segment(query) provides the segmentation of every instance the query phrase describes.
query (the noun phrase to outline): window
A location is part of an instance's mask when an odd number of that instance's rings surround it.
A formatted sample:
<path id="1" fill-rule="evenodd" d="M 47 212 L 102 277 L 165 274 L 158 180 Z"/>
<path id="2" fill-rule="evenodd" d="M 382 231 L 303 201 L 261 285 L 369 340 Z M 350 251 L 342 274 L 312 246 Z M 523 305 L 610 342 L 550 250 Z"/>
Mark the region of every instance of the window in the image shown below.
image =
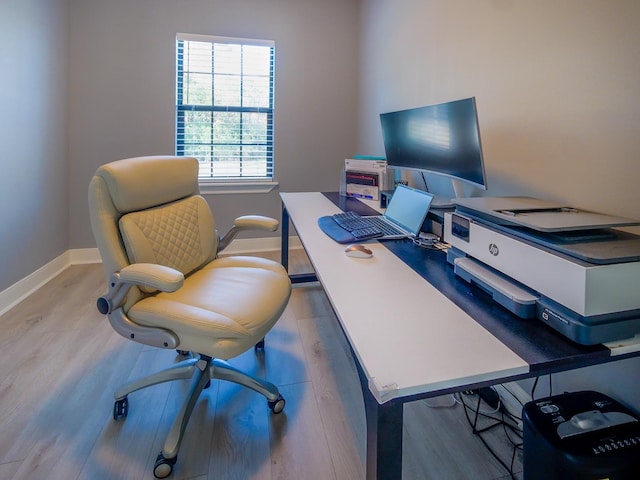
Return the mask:
<path id="1" fill-rule="evenodd" d="M 197 157 L 200 163 L 199 176 L 201 182 L 236 182 L 273 180 L 273 120 L 274 74 L 274 43 L 269 41 L 241 39 L 184 34 L 177 35 L 176 154 Z"/>

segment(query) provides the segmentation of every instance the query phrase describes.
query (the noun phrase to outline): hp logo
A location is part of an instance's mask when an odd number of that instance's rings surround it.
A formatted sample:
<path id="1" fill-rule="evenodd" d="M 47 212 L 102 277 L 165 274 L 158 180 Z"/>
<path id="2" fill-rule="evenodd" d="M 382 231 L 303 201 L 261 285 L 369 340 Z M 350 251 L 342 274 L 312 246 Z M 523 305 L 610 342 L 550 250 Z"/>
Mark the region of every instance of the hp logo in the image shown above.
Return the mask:
<path id="1" fill-rule="evenodd" d="M 498 256 L 499 252 L 499 248 L 498 247 L 495 243 L 491 243 L 488 249 L 491 255 L 496 256 Z"/>

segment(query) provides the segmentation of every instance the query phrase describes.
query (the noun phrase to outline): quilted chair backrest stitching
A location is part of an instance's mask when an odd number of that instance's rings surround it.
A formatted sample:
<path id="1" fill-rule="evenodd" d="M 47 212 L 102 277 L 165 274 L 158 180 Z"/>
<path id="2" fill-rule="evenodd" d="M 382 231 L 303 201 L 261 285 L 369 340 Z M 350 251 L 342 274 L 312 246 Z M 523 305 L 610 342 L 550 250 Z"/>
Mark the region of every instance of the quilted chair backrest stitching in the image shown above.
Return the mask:
<path id="1" fill-rule="evenodd" d="M 119 222 L 120 230 L 129 260 L 133 263 L 154 263 L 164 265 L 181 271 L 185 276 L 207 263 L 215 257 L 217 248 L 217 240 L 214 220 L 206 202 L 201 196 L 193 196 L 165 205 L 124 215 Z"/>

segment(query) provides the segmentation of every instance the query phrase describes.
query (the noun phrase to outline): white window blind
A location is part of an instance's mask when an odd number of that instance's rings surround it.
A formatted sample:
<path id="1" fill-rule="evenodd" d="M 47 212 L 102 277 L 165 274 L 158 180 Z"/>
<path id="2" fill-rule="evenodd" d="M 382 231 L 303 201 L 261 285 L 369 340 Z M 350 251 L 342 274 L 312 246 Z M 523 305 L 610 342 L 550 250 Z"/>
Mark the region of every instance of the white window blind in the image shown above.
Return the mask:
<path id="1" fill-rule="evenodd" d="M 274 42 L 267 41 L 185 34 L 177 34 L 176 146 L 176 155 L 195 156 L 200 161 L 199 180 L 235 181 L 248 179 L 273 180 L 273 150 Z"/>

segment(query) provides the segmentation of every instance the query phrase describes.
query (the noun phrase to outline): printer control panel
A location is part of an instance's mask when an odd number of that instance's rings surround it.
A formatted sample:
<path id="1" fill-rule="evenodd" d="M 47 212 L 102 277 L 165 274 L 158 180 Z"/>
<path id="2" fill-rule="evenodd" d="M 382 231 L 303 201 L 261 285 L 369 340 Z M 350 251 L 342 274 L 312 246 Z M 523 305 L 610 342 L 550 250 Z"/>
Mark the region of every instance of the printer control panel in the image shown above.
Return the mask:
<path id="1" fill-rule="evenodd" d="M 467 218 L 455 213 L 451 215 L 451 234 L 456 237 L 468 243 L 470 239 L 470 220 Z"/>

